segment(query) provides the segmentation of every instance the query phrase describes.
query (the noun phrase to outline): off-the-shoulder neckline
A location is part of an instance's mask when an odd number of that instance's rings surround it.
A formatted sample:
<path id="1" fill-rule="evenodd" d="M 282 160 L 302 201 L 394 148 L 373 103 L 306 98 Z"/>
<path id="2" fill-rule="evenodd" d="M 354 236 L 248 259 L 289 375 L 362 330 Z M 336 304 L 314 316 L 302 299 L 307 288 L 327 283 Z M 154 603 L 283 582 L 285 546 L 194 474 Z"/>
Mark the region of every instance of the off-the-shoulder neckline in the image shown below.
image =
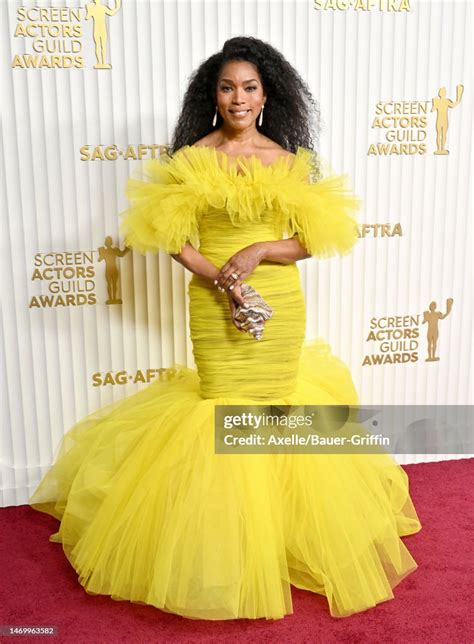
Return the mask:
<path id="1" fill-rule="evenodd" d="M 191 150 L 194 151 L 200 151 L 204 150 L 211 154 L 217 161 L 220 156 L 224 161 L 227 170 L 232 170 L 237 171 L 239 164 L 244 170 L 256 163 L 261 168 L 271 170 L 281 165 L 290 169 L 294 167 L 297 161 L 303 157 L 306 161 L 313 152 L 311 150 L 302 146 L 297 146 L 296 152 L 279 156 L 269 163 L 263 163 L 262 159 L 255 154 L 247 155 L 242 154 L 236 155 L 230 155 L 223 151 L 218 149 L 213 146 L 197 145 L 185 145 L 177 150 L 176 154 Z M 287 163 L 289 159 L 293 159 L 291 163 Z M 242 173 L 235 172 L 238 176 Z M 222 164 L 219 164 L 222 169 Z"/>

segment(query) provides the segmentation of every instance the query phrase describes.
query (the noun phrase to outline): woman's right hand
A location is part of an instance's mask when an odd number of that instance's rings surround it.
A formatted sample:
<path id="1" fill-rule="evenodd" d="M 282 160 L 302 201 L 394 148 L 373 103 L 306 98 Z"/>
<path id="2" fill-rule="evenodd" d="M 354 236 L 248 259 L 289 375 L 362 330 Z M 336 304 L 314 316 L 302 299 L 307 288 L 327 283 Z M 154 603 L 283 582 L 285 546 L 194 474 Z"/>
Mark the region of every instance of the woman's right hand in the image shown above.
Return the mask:
<path id="1" fill-rule="evenodd" d="M 240 285 L 236 285 L 232 291 L 226 290 L 226 293 L 228 298 L 231 315 L 232 322 L 237 329 L 242 332 L 246 332 L 234 318 L 237 307 L 242 304 L 243 305 L 245 304 L 245 300 L 241 293 L 241 289 Z"/>
<path id="2" fill-rule="evenodd" d="M 241 285 L 239 284 L 240 285 L 235 285 L 233 289 L 232 290 L 226 289 L 225 291 L 229 299 L 237 303 L 237 305 L 244 305 L 245 303 L 245 299 L 243 295 L 242 294 Z"/>

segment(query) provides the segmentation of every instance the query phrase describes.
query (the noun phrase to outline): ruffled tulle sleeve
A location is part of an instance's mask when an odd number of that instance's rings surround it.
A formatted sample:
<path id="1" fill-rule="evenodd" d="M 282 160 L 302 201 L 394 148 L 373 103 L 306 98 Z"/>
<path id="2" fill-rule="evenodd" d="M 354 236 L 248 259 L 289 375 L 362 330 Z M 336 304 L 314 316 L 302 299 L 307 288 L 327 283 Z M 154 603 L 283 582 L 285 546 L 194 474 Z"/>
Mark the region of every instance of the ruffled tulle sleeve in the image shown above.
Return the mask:
<path id="1" fill-rule="evenodd" d="M 297 234 L 300 242 L 311 256 L 322 258 L 348 254 L 359 239 L 357 212 L 361 207 L 363 201 L 351 189 L 348 174 L 334 174 L 328 164 L 324 162 L 324 175 L 316 176 L 314 172 L 314 153 L 304 148 L 299 148 L 288 183 L 283 182 L 279 190 L 279 226 L 290 237 Z"/>
<path id="2" fill-rule="evenodd" d="M 172 157 L 163 155 L 156 159 L 147 160 L 127 181 L 125 194 L 131 205 L 126 210 L 120 213 L 119 231 L 123 235 L 125 244 L 143 254 L 150 252 L 155 253 L 160 250 L 171 254 L 180 252 L 188 240 L 196 249 L 199 245 L 199 220 L 202 209 L 202 205 L 197 188 L 198 179 L 191 166 L 183 155 L 177 154 Z"/>
<path id="3" fill-rule="evenodd" d="M 326 163 L 323 176 L 319 171 L 322 166 L 321 158 L 313 151 L 300 147 L 289 165 L 286 156 L 281 156 L 268 167 L 255 157 L 239 157 L 241 173 L 237 174 L 236 162 L 229 163 L 230 158 L 210 147 L 186 145 L 170 157 L 166 156 L 144 162 L 137 176 L 133 176 L 128 180 L 125 193 L 130 202 L 129 208 L 121 213 L 120 232 L 125 237 L 125 244 L 143 253 L 161 250 L 171 254 L 179 253 L 187 241 L 198 249 L 201 217 L 210 209 L 216 208 L 226 212 L 235 226 L 247 226 L 259 223 L 266 212 L 270 211 L 277 234 L 283 237 L 297 234 L 301 243 L 311 255 L 323 258 L 348 253 L 358 239 L 358 224 L 355 214 L 362 202 L 350 189 L 348 175 L 333 174 Z"/>

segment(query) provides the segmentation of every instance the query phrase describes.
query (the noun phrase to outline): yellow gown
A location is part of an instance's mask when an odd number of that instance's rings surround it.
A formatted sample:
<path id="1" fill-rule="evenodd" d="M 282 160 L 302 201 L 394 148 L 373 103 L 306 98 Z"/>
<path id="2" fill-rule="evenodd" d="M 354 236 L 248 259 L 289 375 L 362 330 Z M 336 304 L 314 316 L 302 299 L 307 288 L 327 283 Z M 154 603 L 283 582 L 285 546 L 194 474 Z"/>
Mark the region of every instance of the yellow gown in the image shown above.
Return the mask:
<path id="1" fill-rule="evenodd" d="M 59 529 L 49 539 L 60 543 L 86 592 L 146 604 L 190 618 L 217 620 L 240 618 L 279 619 L 293 612 L 290 584 L 326 596 L 331 616 L 343 617 L 393 598 L 392 589 L 418 566 L 400 537 L 418 532 L 422 527 L 410 497 L 407 475 L 390 454 L 302 454 L 292 453 L 216 454 L 214 442 L 214 409 L 216 404 L 358 404 L 358 397 L 349 370 L 322 338 L 305 343 L 305 304 L 297 265 L 263 261 L 247 279 L 274 309 L 260 341 L 232 326 L 227 295 L 194 273 L 189 283 L 190 330 L 197 371 L 176 363 L 176 377 L 154 382 L 138 392 L 92 413 L 67 431 L 55 453 L 55 461 L 29 500 L 32 507 L 60 519 Z M 296 233 L 312 256 L 323 257 L 348 253 L 357 240 L 355 213 L 361 202 L 346 186 L 346 175 L 331 174 L 318 181 L 311 180 L 312 152 L 300 146 L 294 157 L 282 157 L 266 166 L 256 156 L 233 159 L 213 148 L 186 146 L 172 156 L 144 162 L 142 175 L 128 180 L 127 193 L 131 205 L 122 215 L 120 226 L 127 244 L 142 253 L 161 251 L 178 253 L 187 239 L 219 268 L 237 250 L 258 241 L 277 240 Z"/>

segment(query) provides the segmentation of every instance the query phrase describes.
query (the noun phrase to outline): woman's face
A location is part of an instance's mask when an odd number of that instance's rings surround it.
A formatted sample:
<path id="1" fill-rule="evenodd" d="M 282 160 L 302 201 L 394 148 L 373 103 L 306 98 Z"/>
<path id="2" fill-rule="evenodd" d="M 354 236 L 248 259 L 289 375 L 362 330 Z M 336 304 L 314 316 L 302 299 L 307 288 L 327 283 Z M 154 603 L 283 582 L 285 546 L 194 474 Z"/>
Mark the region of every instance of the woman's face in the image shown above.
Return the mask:
<path id="1" fill-rule="evenodd" d="M 241 130 L 246 129 L 250 126 L 254 127 L 257 119 L 266 100 L 260 76 L 254 64 L 244 61 L 229 61 L 223 67 L 218 78 L 216 92 L 216 99 L 218 110 L 227 126 Z"/>

